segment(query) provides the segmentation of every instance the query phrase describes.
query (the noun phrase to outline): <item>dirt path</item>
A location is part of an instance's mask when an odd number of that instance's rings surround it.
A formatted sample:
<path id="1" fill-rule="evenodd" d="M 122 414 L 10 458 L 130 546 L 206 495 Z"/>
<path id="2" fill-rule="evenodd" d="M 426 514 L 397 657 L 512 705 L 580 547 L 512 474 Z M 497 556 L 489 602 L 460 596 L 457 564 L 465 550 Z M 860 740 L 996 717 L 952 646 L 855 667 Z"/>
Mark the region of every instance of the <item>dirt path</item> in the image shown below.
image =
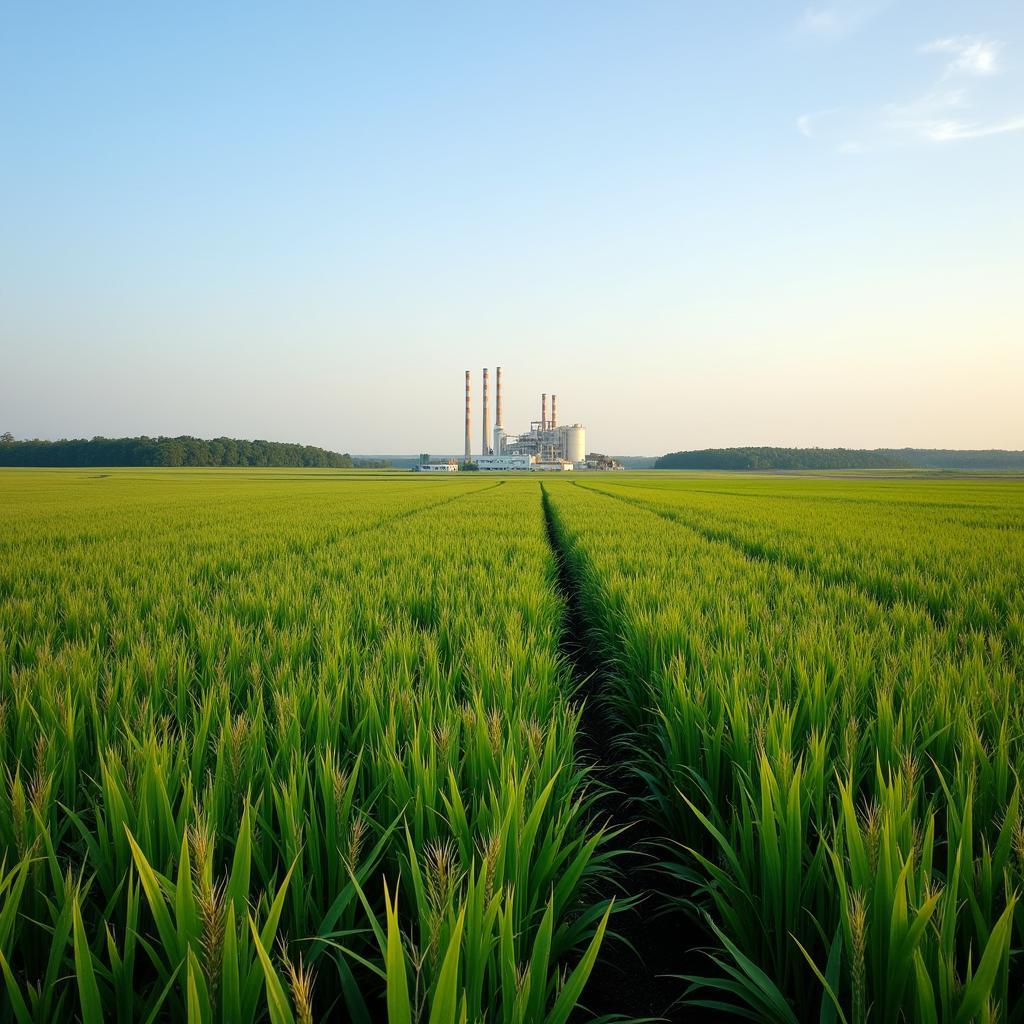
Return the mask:
<path id="1" fill-rule="evenodd" d="M 582 1022 L 607 1015 L 673 1021 L 694 1021 L 701 1018 L 674 1005 L 687 983 L 667 975 L 686 973 L 694 964 L 686 949 L 704 938 L 694 934 L 693 924 L 678 911 L 668 912 L 664 891 L 669 880 L 652 869 L 659 858 L 658 837 L 642 813 L 640 779 L 630 770 L 628 754 L 622 750 L 622 729 L 607 705 L 613 683 L 597 654 L 600 644 L 581 607 L 580 595 L 555 527 L 549 495 L 541 484 L 543 506 L 549 543 L 557 566 L 557 585 L 567 607 L 561 646 L 580 685 L 579 694 L 585 701 L 578 741 L 579 756 L 592 765 L 595 780 L 604 790 L 594 806 L 596 818 L 614 830 L 626 830 L 611 842 L 613 848 L 624 851 L 619 859 L 621 875 L 617 900 L 634 902 L 634 908 L 614 915 L 599 960 L 581 999 L 588 1012 L 577 1010 L 573 1021 Z"/>

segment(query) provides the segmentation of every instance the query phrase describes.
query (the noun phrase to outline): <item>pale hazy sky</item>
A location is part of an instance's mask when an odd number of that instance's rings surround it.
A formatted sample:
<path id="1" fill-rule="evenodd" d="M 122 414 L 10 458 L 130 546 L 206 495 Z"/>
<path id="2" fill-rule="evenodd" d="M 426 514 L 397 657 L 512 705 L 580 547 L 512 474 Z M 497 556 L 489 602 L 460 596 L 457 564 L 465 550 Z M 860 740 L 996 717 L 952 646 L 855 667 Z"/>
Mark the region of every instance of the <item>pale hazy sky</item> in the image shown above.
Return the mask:
<path id="1" fill-rule="evenodd" d="M 154 4 L 4 3 L 0 12 L 0 430 L 39 437 L 189 433 L 294 440 L 355 452 L 461 451 L 463 372 L 504 366 L 507 428 L 526 427 L 542 390 L 558 392 L 560 419 L 587 424 L 591 449 L 621 454 L 737 444 L 982 447 L 1024 447 L 1024 4 L 1009 2 L 700 3 L 587 0 L 577 3 Z"/>

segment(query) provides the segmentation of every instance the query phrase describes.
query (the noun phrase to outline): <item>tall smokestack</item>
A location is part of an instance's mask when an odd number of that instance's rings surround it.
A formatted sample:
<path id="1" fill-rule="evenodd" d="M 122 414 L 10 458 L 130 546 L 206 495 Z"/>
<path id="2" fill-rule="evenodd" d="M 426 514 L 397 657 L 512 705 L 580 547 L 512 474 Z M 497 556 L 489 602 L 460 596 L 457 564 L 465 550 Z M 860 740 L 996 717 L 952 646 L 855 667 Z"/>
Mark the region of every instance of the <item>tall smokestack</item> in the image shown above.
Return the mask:
<path id="1" fill-rule="evenodd" d="M 465 461 L 470 461 L 472 456 L 471 447 L 471 371 L 466 369 L 465 374 Z"/>
<path id="2" fill-rule="evenodd" d="M 496 402 L 495 427 L 503 427 L 502 408 L 502 369 L 499 365 L 496 369 Z"/>
<path id="3" fill-rule="evenodd" d="M 542 406 L 541 429 L 547 429 L 547 394 L 542 392 Z"/>
<path id="4" fill-rule="evenodd" d="M 487 455 L 490 449 L 489 434 L 489 369 L 483 368 L 482 395 L 482 454 Z"/>
<path id="5" fill-rule="evenodd" d="M 557 426 L 557 394 L 551 394 L 551 418 L 550 425 L 551 429 L 555 429 Z"/>

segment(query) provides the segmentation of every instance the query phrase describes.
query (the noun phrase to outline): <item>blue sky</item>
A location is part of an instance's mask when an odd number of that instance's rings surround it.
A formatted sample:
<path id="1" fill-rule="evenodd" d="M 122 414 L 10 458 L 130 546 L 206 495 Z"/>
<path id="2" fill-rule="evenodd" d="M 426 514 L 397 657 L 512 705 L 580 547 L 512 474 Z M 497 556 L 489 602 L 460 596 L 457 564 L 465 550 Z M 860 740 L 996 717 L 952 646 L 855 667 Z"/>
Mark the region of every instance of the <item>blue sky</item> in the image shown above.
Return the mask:
<path id="1" fill-rule="evenodd" d="M 902 445 L 1024 448 L 1024 303 L 1024 8 L 1018 3 L 892 2 L 826 4 L 661 3 L 97 5 L 7 4 L 0 11 L 0 427 L 23 437 L 186 433 L 298 440 L 356 452 L 460 451 L 463 370 L 504 365 L 507 426 L 527 425 L 541 391 L 558 392 L 561 418 L 587 423 L 592 448 L 626 454 L 734 444 Z"/>

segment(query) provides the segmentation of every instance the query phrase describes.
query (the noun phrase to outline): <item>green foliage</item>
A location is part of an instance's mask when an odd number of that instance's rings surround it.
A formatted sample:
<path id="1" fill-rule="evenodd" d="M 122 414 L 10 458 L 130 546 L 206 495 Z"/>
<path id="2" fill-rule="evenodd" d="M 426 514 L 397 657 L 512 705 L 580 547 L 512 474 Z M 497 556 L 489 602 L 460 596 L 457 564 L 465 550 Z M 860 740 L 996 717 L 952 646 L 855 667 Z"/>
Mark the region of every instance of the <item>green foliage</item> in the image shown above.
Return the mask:
<path id="1" fill-rule="evenodd" d="M 1024 469 L 1024 452 L 1008 450 L 876 449 L 872 450 L 845 449 L 746 447 L 672 452 L 642 465 L 624 461 L 628 468 L 645 468 L 695 470 L 804 470 L 905 469 L 1016 471 Z"/>
<path id="2" fill-rule="evenodd" d="M 898 453 L 882 449 L 871 450 L 806 448 L 741 447 L 735 448 L 672 452 L 660 457 L 653 463 L 656 469 L 725 470 L 814 470 L 839 469 L 907 468 L 914 464 Z"/>
<path id="3" fill-rule="evenodd" d="M 893 453 L 904 458 L 914 467 L 938 469 L 1003 471 L 1024 470 L 1024 451 L 1004 450 L 955 450 L 933 449 L 897 449 Z"/>
<path id="4" fill-rule="evenodd" d="M 610 922 L 616 856 L 578 750 L 579 705 L 562 649 L 564 622 L 544 510 L 576 586 L 597 658 L 611 676 L 620 755 L 636 773 L 650 823 L 663 837 L 665 878 L 684 885 L 693 921 L 680 920 L 680 991 L 695 1008 L 790 1024 L 1022 1021 L 1024 834 L 1020 786 L 1024 757 L 1024 512 L 1013 484 L 595 476 L 537 481 L 284 474 L 17 471 L 0 475 L 0 1024 L 59 1020 L 303 1024 L 326 1018 L 434 1023 L 565 1024 L 580 1009 Z M 703 971 L 685 951 L 712 937 Z"/>
<path id="5" fill-rule="evenodd" d="M 1017 956 L 1024 934 L 1018 894 L 1024 880 L 1024 831 L 1019 780 L 1024 763 L 1024 705 L 1018 696 L 1024 668 L 1024 510 L 1013 484 L 666 479 L 637 478 L 544 482 L 555 527 L 616 688 L 613 705 L 651 814 L 668 840 L 665 869 L 687 886 L 693 906 L 708 915 L 717 943 L 705 978 L 690 977 L 689 1001 L 761 1020 L 876 1022 L 1014 1020 L 1024 1017 Z"/>
<path id="6" fill-rule="evenodd" d="M 5 473 L 0 490 L 0 788 L 0 1022 L 189 1020 L 208 1024 L 382 1019 L 504 1021 L 563 1020 L 592 968 L 607 919 L 605 834 L 592 823 L 585 774 L 574 754 L 578 715 L 571 677 L 559 651 L 563 605 L 550 585 L 551 559 L 536 482 L 311 477 L 275 479 L 259 474 L 84 474 Z"/>
<path id="7" fill-rule="evenodd" d="M 107 438 L 16 441 L 12 438 L 0 444 L 0 466 L 45 467 L 114 467 L 119 466 L 188 467 L 276 467 L 379 468 L 387 464 L 378 460 L 353 460 L 350 455 L 332 452 L 313 446 L 258 440 L 241 440 L 232 438 L 200 439 L 188 436 L 143 438 Z"/>

